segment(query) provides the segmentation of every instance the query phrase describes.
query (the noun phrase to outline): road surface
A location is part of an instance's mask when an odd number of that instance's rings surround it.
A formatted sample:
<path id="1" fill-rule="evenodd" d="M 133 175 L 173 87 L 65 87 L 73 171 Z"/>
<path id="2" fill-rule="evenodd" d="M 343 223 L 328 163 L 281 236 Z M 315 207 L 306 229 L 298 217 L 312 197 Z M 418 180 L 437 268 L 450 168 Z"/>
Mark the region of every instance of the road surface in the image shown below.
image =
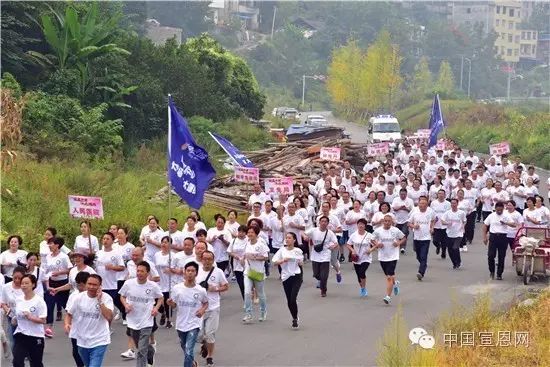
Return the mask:
<path id="1" fill-rule="evenodd" d="M 526 289 L 511 266 L 511 257 L 509 252 L 502 281 L 489 281 L 485 247 L 481 241 L 481 229 L 478 223 L 474 242 L 467 253 L 462 253 L 463 267 L 459 270 L 453 270 L 449 259 L 444 260 L 435 254 L 434 247 L 430 249 L 427 274 L 421 283 L 416 278 L 418 263 L 410 249 L 412 245 L 409 238 L 407 255 L 401 257 L 397 267 L 397 274 L 401 284 L 401 294 L 393 299 L 391 306 L 384 305 L 382 301 L 385 287 L 384 276 L 378 262 L 374 261 L 367 273 L 367 287 L 370 295 L 365 299 L 359 299 L 357 283 L 351 263 L 343 264 L 343 284 L 336 284 L 334 272 L 330 275 L 327 298 L 321 298 L 312 277 L 310 264 L 306 264 L 304 282 L 299 296 L 300 330 L 290 330 L 291 318 L 287 309 L 282 287 L 277 277 L 272 275 L 267 281 L 266 288 L 268 307 L 268 319 L 265 323 L 242 324 L 242 302 L 237 284 L 233 283 L 221 302 L 221 317 L 214 359 L 217 366 L 372 366 L 376 364 L 377 346 L 389 322 L 400 305 L 408 328 L 421 326 L 430 331 L 437 317 L 452 306 L 453 300 L 467 305 L 480 293 L 489 292 L 496 305 L 504 305 L 515 297 L 524 293 Z M 158 348 L 156 366 L 181 366 L 183 358 L 176 331 L 162 328 L 157 332 Z M 55 324 L 55 339 L 47 340 L 44 361 L 46 366 L 73 366 L 70 343 L 63 334 L 60 322 Z M 114 332 L 105 361 L 104 366 L 134 366 L 136 361 L 122 361 L 119 354 L 127 349 L 124 328 L 118 320 L 114 325 Z M 356 142 L 365 142 L 366 128 L 340 121 Z M 533 283 L 529 288 L 544 288 L 546 283 Z M 200 365 L 204 367 L 205 361 L 197 356 Z M 542 183 L 548 178 L 544 175 Z"/>

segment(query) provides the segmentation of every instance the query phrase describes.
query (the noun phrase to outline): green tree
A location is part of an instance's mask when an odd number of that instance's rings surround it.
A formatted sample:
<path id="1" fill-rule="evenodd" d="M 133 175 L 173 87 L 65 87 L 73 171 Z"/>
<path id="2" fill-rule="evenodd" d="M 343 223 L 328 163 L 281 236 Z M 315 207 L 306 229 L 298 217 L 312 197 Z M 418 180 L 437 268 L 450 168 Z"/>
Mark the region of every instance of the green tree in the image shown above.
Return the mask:
<path id="1" fill-rule="evenodd" d="M 129 55 L 128 51 L 111 42 L 121 17 L 120 11 L 108 17 L 100 15 L 98 3 L 92 3 L 85 8 L 85 13 L 82 17 L 72 5 L 66 5 L 64 16 L 54 8 L 50 6 L 50 14 L 45 13 L 40 16 L 40 25 L 45 38 L 53 54 L 44 54 L 33 51 L 28 52 L 36 61 L 46 65 L 53 66 L 58 70 L 74 69 L 78 70 L 80 78 L 79 83 L 79 90 L 82 98 L 89 88 L 96 87 L 96 83 L 91 77 L 90 65 L 93 60 L 109 54 L 119 53 L 120 54 Z"/>
<path id="2" fill-rule="evenodd" d="M 450 65 L 448 61 L 442 61 L 440 65 L 437 83 L 437 92 L 441 94 L 442 98 L 449 97 L 454 91 L 454 78 L 452 70 Z"/>
<path id="3" fill-rule="evenodd" d="M 188 39 L 185 45 L 185 49 L 196 59 L 198 63 L 207 67 L 209 73 L 213 78 L 214 82 L 231 104 L 235 104 L 243 113 L 250 117 L 258 119 L 263 116 L 263 108 L 267 98 L 260 92 L 258 84 L 255 77 L 246 63 L 243 59 L 229 52 L 222 47 L 220 43 L 206 34 L 199 35 L 199 37 Z"/>
<path id="4" fill-rule="evenodd" d="M 425 96 L 433 90 L 433 77 L 431 72 L 429 68 L 428 61 L 426 57 L 422 57 L 419 62 L 415 65 L 414 74 L 409 88 L 409 92 L 410 96 L 414 101 L 418 102 L 425 98 Z"/>
<path id="5" fill-rule="evenodd" d="M 362 81 L 360 75 L 362 69 L 363 57 L 363 53 L 355 41 L 351 40 L 346 45 L 333 50 L 331 62 L 328 68 L 328 73 L 327 90 L 334 104 L 347 115 L 351 115 L 357 112 L 360 107 L 361 100 L 360 89 Z"/>

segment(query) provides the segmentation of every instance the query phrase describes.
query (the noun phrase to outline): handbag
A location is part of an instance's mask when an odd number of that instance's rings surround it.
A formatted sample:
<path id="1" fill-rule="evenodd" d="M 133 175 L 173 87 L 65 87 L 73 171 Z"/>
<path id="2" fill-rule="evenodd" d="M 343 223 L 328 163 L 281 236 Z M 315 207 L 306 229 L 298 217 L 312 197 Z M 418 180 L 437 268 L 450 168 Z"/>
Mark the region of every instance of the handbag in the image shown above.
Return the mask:
<path id="1" fill-rule="evenodd" d="M 352 262 L 358 262 L 360 257 L 359 256 L 360 252 L 361 254 L 361 249 L 364 241 L 368 233 L 368 231 L 363 238 L 360 244 L 360 246 L 358 252 L 359 253 L 352 254 L 350 257 Z"/>
<path id="2" fill-rule="evenodd" d="M 266 275 L 262 272 L 257 271 L 252 268 L 247 258 L 246 263 L 247 261 L 248 265 L 247 277 L 253 281 L 260 282 L 264 280 L 265 276 Z"/>
<path id="3" fill-rule="evenodd" d="M 207 290 L 208 288 L 208 281 L 214 269 L 214 267 L 213 267 L 208 274 L 205 280 L 199 283 L 200 286 Z"/>
<path id="4" fill-rule="evenodd" d="M 323 251 L 325 241 L 328 234 L 328 228 L 325 233 L 324 237 L 321 243 L 319 244 L 314 245 L 313 248 L 315 251 L 319 253 Z"/>

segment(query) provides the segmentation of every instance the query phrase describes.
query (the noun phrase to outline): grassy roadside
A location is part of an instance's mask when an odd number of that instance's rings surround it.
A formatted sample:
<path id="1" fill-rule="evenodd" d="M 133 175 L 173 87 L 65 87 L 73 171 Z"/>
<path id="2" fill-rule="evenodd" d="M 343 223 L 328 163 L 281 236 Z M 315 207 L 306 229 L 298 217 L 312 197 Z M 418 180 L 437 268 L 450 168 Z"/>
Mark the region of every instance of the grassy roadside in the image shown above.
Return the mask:
<path id="1" fill-rule="evenodd" d="M 523 162 L 541 167 L 546 169 L 550 169 L 550 113 L 533 110 L 493 105 L 476 104 L 469 101 L 458 100 L 460 101 L 441 101 L 443 114 L 447 124 L 446 134 L 464 147 L 483 153 L 488 153 L 490 144 L 508 141 L 511 147 L 511 155 L 520 156 Z M 404 129 L 411 131 L 427 127 L 431 105 L 431 101 L 424 101 L 397 112 L 397 116 Z"/>
<path id="2" fill-rule="evenodd" d="M 489 295 L 483 295 L 477 298 L 473 306 L 463 306 L 455 305 L 448 313 L 441 316 L 432 329 L 425 330 L 436 339 L 434 349 L 423 349 L 417 345 L 412 345 L 408 337 L 410 329 L 418 325 L 406 325 L 401 310 L 398 310 L 379 345 L 378 365 L 386 367 L 411 366 L 524 366 L 550 366 L 550 359 L 550 290 L 545 290 L 530 305 L 514 304 L 506 311 L 492 310 Z M 456 342 L 449 341 L 456 338 Z"/>

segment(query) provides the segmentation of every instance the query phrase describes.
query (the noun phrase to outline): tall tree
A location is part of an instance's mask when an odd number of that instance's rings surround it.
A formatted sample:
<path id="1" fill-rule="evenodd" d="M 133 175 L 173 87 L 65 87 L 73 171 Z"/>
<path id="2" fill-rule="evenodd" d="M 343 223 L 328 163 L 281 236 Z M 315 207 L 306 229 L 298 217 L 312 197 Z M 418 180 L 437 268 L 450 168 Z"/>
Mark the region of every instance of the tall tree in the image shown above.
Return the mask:
<path id="1" fill-rule="evenodd" d="M 415 101 L 419 101 L 425 97 L 425 95 L 433 90 L 433 77 L 428 65 L 428 61 L 426 57 L 423 56 L 417 64 L 415 65 L 413 78 L 412 78 L 409 90 L 409 94 Z"/>
<path id="2" fill-rule="evenodd" d="M 441 62 L 439 70 L 438 78 L 437 83 L 437 88 L 438 92 L 444 96 L 450 96 L 454 91 L 454 77 L 449 62 L 445 60 Z"/>
<path id="3" fill-rule="evenodd" d="M 347 114 L 355 112 L 360 106 L 360 86 L 362 81 L 360 76 L 362 68 L 363 58 L 362 52 L 355 41 L 352 40 L 346 45 L 333 50 L 331 62 L 328 68 L 328 74 L 327 89 L 334 103 Z"/>

